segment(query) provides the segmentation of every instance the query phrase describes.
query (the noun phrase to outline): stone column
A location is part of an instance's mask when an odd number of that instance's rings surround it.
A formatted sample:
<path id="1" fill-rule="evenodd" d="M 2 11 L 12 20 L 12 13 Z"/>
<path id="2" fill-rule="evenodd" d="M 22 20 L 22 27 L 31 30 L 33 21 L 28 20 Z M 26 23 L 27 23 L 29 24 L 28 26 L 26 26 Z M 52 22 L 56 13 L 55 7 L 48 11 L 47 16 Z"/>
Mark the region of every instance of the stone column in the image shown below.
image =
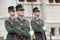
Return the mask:
<path id="1" fill-rule="evenodd" d="M 27 2 L 27 0 L 23 1 L 26 2 Z"/>
<path id="2" fill-rule="evenodd" d="M 45 19 L 45 8 L 46 8 L 45 4 L 45 0 L 41 0 L 42 8 L 41 12 L 42 10 L 41 17 L 44 21 Z"/>
<path id="3" fill-rule="evenodd" d="M 49 0 L 45 0 L 45 3 L 49 3 Z"/>
<path id="4" fill-rule="evenodd" d="M 53 3 L 55 3 L 55 0 L 53 0 Z"/>
<path id="5" fill-rule="evenodd" d="M 58 24 L 56 24 L 57 26 L 56 25 L 55 35 L 58 36 L 59 36 L 59 29 Z"/>

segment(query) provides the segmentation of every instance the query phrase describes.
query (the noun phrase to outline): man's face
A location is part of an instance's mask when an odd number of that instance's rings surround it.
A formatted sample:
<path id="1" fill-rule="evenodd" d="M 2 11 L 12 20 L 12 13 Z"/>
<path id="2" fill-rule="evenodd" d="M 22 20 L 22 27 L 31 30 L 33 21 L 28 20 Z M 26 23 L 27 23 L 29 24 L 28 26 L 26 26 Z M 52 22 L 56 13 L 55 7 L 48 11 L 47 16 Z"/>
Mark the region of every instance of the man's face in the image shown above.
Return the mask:
<path id="1" fill-rule="evenodd" d="M 40 12 L 34 12 L 35 17 L 39 17 L 40 16 Z"/>
<path id="2" fill-rule="evenodd" d="M 17 15 L 21 17 L 24 17 L 24 11 L 17 11 Z"/>
<path id="3" fill-rule="evenodd" d="M 10 11 L 10 13 L 9 11 L 10 16 L 15 16 L 15 12 Z"/>

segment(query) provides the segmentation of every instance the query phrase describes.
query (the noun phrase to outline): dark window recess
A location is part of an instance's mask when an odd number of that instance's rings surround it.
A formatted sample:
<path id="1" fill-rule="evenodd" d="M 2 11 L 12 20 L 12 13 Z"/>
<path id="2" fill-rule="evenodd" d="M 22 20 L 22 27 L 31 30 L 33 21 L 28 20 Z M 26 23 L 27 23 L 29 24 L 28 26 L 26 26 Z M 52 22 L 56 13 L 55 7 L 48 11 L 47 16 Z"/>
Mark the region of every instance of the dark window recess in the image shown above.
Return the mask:
<path id="1" fill-rule="evenodd" d="M 55 0 L 56 3 L 60 3 L 60 0 Z"/>
<path id="2" fill-rule="evenodd" d="M 59 29 L 59 36 L 60 34 L 60 27 Z"/>
<path id="3" fill-rule="evenodd" d="M 36 2 L 38 0 L 27 0 L 27 2 Z"/>
<path id="4" fill-rule="evenodd" d="M 19 2 L 24 2 L 24 0 L 19 0 Z"/>
<path id="5" fill-rule="evenodd" d="M 55 33 L 55 28 L 51 28 L 51 33 L 54 37 Z"/>
<path id="6" fill-rule="evenodd" d="M 53 3 L 53 0 L 49 0 L 49 3 Z"/>

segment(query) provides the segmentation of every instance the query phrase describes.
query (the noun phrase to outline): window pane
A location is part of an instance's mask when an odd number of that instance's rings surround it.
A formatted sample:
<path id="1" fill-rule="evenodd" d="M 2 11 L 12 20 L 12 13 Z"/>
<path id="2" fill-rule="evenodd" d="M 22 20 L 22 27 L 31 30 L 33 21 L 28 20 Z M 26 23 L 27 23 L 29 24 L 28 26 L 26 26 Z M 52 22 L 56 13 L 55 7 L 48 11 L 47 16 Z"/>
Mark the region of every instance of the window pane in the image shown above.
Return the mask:
<path id="1" fill-rule="evenodd" d="M 19 2 L 24 2 L 24 0 L 19 0 Z"/>
<path id="2" fill-rule="evenodd" d="M 30 1 L 35 2 L 38 0 L 27 0 L 27 2 L 32 2 Z"/>
<path id="3" fill-rule="evenodd" d="M 53 3 L 53 0 L 49 0 L 49 3 Z"/>
<path id="4" fill-rule="evenodd" d="M 55 0 L 56 3 L 60 3 L 60 0 Z"/>
<path id="5" fill-rule="evenodd" d="M 54 37 L 55 33 L 55 28 L 51 28 L 51 33 Z"/>

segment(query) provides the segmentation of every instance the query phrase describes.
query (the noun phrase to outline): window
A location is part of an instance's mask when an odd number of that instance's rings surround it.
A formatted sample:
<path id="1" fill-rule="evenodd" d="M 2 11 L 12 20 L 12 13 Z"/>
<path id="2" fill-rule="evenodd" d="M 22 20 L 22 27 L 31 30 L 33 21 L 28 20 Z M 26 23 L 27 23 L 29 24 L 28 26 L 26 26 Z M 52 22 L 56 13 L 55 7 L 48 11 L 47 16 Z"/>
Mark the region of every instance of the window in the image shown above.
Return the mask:
<path id="1" fill-rule="evenodd" d="M 49 3 L 53 3 L 53 0 L 49 0 Z"/>
<path id="2" fill-rule="evenodd" d="M 30 2 L 37 2 L 37 0 L 19 0 L 19 2 L 25 2 L 23 1 Z"/>
<path id="3" fill-rule="evenodd" d="M 55 0 L 56 3 L 60 3 L 60 0 Z"/>
<path id="4" fill-rule="evenodd" d="M 24 2 L 24 0 L 19 0 L 19 2 Z"/>
<path id="5" fill-rule="evenodd" d="M 53 3 L 55 1 L 56 3 L 60 3 L 60 0 L 53 0 L 49 0 L 49 3 Z"/>
<path id="6" fill-rule="evenodd" d="M 60 34 L 60 27 L 59 29 L 59 36 Z"/>
<path id="7" fill-rule="evenodd" d="M 36 2 L 38 0 L 27 0 L 27 2 Z"/>
<path id="8" fill-rule="evenodd" d="M 55 28 L 51 28 L 51 33 L 54 37 L 55 33 Z"/>

